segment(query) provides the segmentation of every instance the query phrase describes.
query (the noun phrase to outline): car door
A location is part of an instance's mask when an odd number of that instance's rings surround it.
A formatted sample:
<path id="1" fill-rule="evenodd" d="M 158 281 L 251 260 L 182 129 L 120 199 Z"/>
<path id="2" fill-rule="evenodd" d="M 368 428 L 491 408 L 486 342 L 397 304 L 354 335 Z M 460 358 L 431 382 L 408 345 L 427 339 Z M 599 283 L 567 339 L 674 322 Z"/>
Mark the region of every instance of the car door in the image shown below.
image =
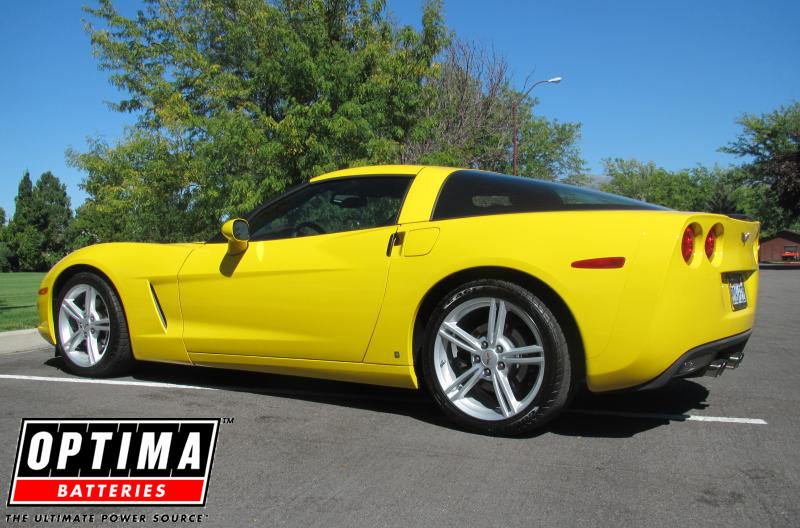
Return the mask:
<path id="1" fill-rule="evenodd" d="M 397 229 L 396 221 L 411 177 L 384 176 L 333 179 L 309 184 L 258 210 L 250 218 L 250 243 L 244 252 L 234 256 L 227 255 L 227 243 L 211 241 L 190 254 L 179 273 L 179 287 L 184 326 L 184 341 L 189 353 L 219 354 L 343 361 L 362 361 L 381 307 L 388 271 L 387 245 Z"/>

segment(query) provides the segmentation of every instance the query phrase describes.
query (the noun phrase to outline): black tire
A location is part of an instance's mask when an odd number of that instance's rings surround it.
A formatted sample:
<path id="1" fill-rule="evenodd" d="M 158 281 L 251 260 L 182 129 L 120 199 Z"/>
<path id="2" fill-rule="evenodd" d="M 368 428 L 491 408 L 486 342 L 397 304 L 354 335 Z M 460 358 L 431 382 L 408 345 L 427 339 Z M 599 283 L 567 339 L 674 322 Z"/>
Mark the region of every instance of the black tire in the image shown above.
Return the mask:
<path id="1" fill-rule="evenodd" d="M 571 395 L 572 385 L 571 362 L 566 338 L 556 318 L 543 301 L 526 289 L 516 284 L 501 280 L 483 279 L 473 281 L 460 286 L 444 296 L 434 310 L 426 332 L 425 342 L 421 357 L 423 376 L 429 391 L 446 416 L 462 428 L 486 434 L 504 436 L 514 436 L 530 432 L 541 427 L 556 417 L 566 405 Z M 545 362 L 545 366 L 539 391 L 532 400 L 515 414 L 505 419 L 495 420 L 481 419 L 471 416 L 457 407 L 445 394 L 435 370 L 434 349 L 439 329 L 448 314 L 461 304 L 478 297 L 492 297 L 516 304 L 528 314 L 538 328 Z"/>
<path id="2" fill-rule="evenodd" d="M 58 354 L 63 358 L 66 370 L 77 375 L 88 377 L 109 377 L 121 375 L 130 370 L 133 363 L 133 359 L 128 328 L 124 310 L 118 295 L 111 285 L 103 278 L 91 272 L 82 272 L 73 276 L 59 289 L 57 302 L 54 306 L 53 314 Z M 82 366 L 71 359 L 69 354 L 65 353 L 59 329 L 59 310 L 66 295 L 74 287 L 81 284 L 92 286 L 101 298 L 108 312 L 109 330 L 108 344 L 101 358 L 93 366 Z"/>

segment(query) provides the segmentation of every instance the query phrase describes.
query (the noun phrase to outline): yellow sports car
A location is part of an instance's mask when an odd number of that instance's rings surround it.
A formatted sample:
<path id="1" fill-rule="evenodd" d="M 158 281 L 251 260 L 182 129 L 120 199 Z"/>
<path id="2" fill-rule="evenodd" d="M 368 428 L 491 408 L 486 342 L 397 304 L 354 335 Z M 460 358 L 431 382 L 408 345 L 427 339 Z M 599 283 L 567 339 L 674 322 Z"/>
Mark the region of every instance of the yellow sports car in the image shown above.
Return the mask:
<path id="1" fill-rule="evenodd" d="M 595 392 L 661 386 L 673 378 L 720 373 L 739 364 L 754 320 L 758 277 L 757 254 L 759 224 L 723 215 L 681 212 L 589 189 L 474 170 L 421 166 L 382 166 L 344 170 L 319 176 L 256 209 L 245 219 L 228 220 L 217 237 L 205 243 L 166 244 L 116 243 L 88 246 L 65 257 L 45 276 L 39 292 L 40 333 L 54 345 L 72 373 L 103 377 L 123 372 L 134 359 L 251 370 L 417 389 L 424 384 L 445 413 L 463 427 L 493 434 L 516 434 L 542 425 L 557 415 L 581 385 Z"/>

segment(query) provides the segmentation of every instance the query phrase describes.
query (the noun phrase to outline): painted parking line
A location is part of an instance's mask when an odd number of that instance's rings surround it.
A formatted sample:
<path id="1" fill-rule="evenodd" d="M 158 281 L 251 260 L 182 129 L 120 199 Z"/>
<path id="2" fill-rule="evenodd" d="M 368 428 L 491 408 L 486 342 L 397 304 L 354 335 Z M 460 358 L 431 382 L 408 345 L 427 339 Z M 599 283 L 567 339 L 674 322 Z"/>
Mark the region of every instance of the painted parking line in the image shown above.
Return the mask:
<path id="1" fill-rule="evenodd" d="M 683 414 L 669 414 L 647 413 L 616 411 L 593 410 L 579 409 L 570 409 L 565 412 L 576 414 L 603 416 L 608 416 L 632 418 L 661 420 L 676 421 L 693 421 L 716 422 L 746 424 L 757 425 L 768 425 L 764 419 L 757 418 L 721 417 Z"/>
<path id="2" fill-rule="evenodd" d="M 233 385 L 200 386 L 158 382 L 154 382 L 81 378 L 53 377 L 25 375 L 0 375 L 0 380 L 6 379 L 11 380 L 99 384 L 108 385 L 150 387 L 176 389 L 209 390 L 215 391 L 220 390 L 231 390 L 235 391 L 244 390 L 255 393 L 262 393 L 271 396 L 310 397 L 321 397 L 330 396 L 331 393 L 324 391 L 318 391 L 272 388 L 265 392 L 261 386 L 245 387 Z M 417 402 L 414 399 L 368 395 L 348 395 L 336 394 L 336 398 L 340 399 L 382 401 L 388 402 L 409 403 Z"/>
<path id="3" fill-rule="evenodd" d="M 200 386 L 155 382 L 113 380 L 78 378 L 53 377 L 20 375 L 0 375 L 0 379 L 36 381 L 58 382 L 69 383 L 80 383 L 125 386 L 136 386 L 162 388 L 173 388 L 199 390 L 217 390 L 217 388 Z"/>

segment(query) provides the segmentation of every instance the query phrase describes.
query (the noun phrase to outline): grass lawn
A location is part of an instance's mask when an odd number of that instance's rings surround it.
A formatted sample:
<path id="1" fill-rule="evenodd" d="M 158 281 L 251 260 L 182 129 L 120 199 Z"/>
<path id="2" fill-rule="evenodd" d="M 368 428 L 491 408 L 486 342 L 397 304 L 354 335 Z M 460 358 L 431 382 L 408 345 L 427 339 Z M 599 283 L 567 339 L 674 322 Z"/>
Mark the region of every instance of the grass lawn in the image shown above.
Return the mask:
<path id="1" fill-rule="evenodd" d="M 41 272 L 21 272 L 17 273 L 0 273 L 0 331 L 16 330 L 36 327 L 38 323 L 38 315 L 36 306 L 37 292 L 41 281 L 45 274 Z"/>

